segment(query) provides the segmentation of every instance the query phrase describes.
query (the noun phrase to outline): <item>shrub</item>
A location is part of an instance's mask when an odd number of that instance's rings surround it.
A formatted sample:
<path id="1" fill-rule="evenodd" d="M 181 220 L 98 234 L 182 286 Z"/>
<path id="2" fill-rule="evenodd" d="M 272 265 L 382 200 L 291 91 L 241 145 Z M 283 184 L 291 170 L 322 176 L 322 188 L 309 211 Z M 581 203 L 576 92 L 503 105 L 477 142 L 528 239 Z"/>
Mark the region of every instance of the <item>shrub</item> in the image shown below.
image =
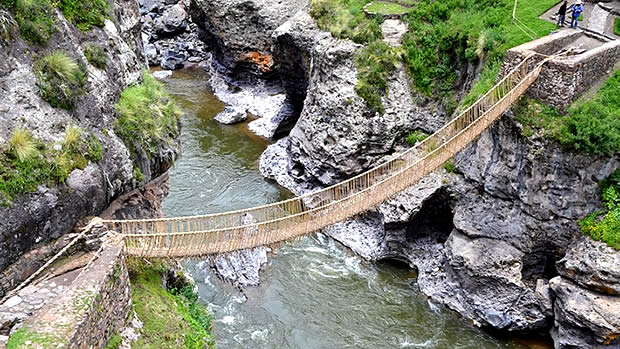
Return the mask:
<path id="1" fill-rule="evenodd" d="M 9 141 L 9 151 L 15 158 L 21 162 L 25 161 L 37 155 L 37 150 L 36 145 L 29 131 L 20 128 L 16 128 L 13 132 Z"/>
<path id="2" fill-rule="evenodd" d="M 105 69 L 107 62 L 107 58 L 103 48 L 99 46 L 91 44 L 86 46 L 84 50 L 84 54 L 88 62 L 92 65 L 99 69 Z"/>
<path id="3" fill-rule="evenodd" d="M 85 86 L 87 81 L 87 77 L 84 66 L 82 65 L 62 51 L 56 51 L 44 57 L 37 62 L 35 66 L 35 72 L 37 80 L 37 85 L 42 98 L 52 106 L 70 110 L 72 110 L 82 95 L 86 93 Z"/>
<path id="4" fill-rule="evenodd" d="M 614 31 L 615 35 L 616 35 L 620 36 L 620 18 L 616 17 L 614 20 Z"/>
<path id="5" fill-rule="evenodd" d="M 373 18 L 367 18 L 362 9 L 365 4 L 370 1 L 358 0 L 311 0 L 310 15 L 316 19 L 319 28 L 328 31 L 336 38 L 349 39 L 357 43 L 367 43 L 382 38 L 382 34 L 380 26 L 383 17 Z"/>
<path id="6" fill-rule="evenodd" d="M 54 9 L 50 0 L 1 0 L 3 5 L 13 10 L 16 21 L 19 26 L 21 34 L 28 41 L 40 44 L 45 44 L 56 30 Z"/>
<path id="7" fill-rule="evenodd" d="M 497 61 L 501 61 L 507 49 L 530 40 L 529 36 L 521 31 L 518 27 L 511 25 L 511 18 L 514 0 L 420 0 L 405 18 L 409 25 L 409 33 L 405 35 L 404 44 L 406 51 L 406 63 L 416 89 L 429 96 L 433 95 L 439 98 L 451 97 L 456 79 L 456 71 L 467 63 L 476 65 L 483 61 L 491 62 L 482 70 L 495 69 Z M 520 20 L 539 35 L 544 35 L 554 29 L 554 25 L 538 18 L 546 10 L 556 4 L 555 0 L 518 1 L 517 14 Z M 477 88 L 477 96 L 482 95 L 492 86 L 497 72 L 490 78 L 480 79 L 483 86 Z"/>
<path id="8" fill-rule="evenodd" d="M 381 40 L 377 40 L 358 50 L 355 57 L 355 61 L 358 71 L 358 82 L 355 89 L 359 96 L 362 97 L 370 108 L 379 113 L 383 114 L 384 108 L 381 101 L 381 97 L 387 94 L 388 90 L 387 81 L 389 77 L 396 69 L 401 59 L 402 54 L 400 50 L 392 47 Z"/>
<path id="9" fill-rule="evenodd" d="M 107 0 L 60 0 L 58 5 L 67 20 L 74 24 L 82 31 L 91 30 L 93 26 L 99 27 L 103 27 L 108 8 Z"/>
<path id="10" fill-rule="evenodd" d="M 592 213 L 579 222 L 582 232 L 596 240 L 603 241 L 616 250 L 620 250 L 620 170 L 616 170 L 609 178 L 600 184 L 600 188 L 602 200 L 606 206 L 604 211 Z"/>
<path id="11" fill-rule="evenodd" d="M 406 139 L 407 143 L 411 145 L 411 146 L 415 146 L 415 144 L 422 141 L 428 137 L 429 135 L 426 133 L 418 130 L 409 134 Z"/>
<path id="12" fill-rule="evenodd" d="M 544 136 L 555 139 L 567 149 L 584 152 L 589 154 L 610 155 L 620 151 L 620 71 L 616 71 L 605 83 L 598 93 L 588 100 L 577 102 L 568 108 L 567 115 L 563 115 L 555 109 L 528 98 L 522 98 L 514 110 L 516 118 L 523 126 L 523 136 L 531 136 L 536 129 Z"/>
<path id="13" fill-rule="evenodd" d="M 110 338 L 105 348 L 106 349 L 118 349 L 120 346 L 122 342 L 122 338 L 118 333 Z"/>
<path id="14" fill-rule="evenodd" d="M 13 133 L 6 153 L 0 153 L 0 192 L 6 201 L 10 201 L 22 194 L 35 191 L 38 185 L 42 184 L 53 185 L 63 183 L 73 170 L 78 168 L 82 169 L 87 166 L 89 161 L 99 162 L 102 154 L 90 151 L 93 141 L 83 136 L 83 131 L 77 127 L 69 126 L 63 141 L 53 146 L 47 145 L 35 138 L 27 131 L 17 128 Z"/>
<path id="15" fill-rule="evenodd" d="M 95 162 L 98 162 L 102 160 L 103 156 L 103 148 L 101 143 L 97 137 L 93 134 L 91 133 L 89 137 L 88 146 L 87 144 L 88 151 L 88 155 L 91 160 Z"/>
<path id="16" fill-rule="evenodd" d="M 0 9 L 0 44 L 4 43 L 8 43 L 12 40 L 15 35 L 17 31 L 18 27 L 17 23 L 8 12 L 1 8 Z"/>
<path id="17" fill-rule="evenodd" d="M 178 109 L 164 89 L 162 84 L 149 74 L 144 72 L 142 84 L 129 87 L 122 92 L 119 101 L 116 106 L 118 117 L 114 127 L 115 131 L 124 141 L 133 154 L 140 148 L 149 156 L 156 154 L 160 147 L 175 139 L 178 134 L 178 118 L 180 114 Z"/>
<path id="18" fill-rule="evenodd" d="M 560 126 L 557 133 L 556 137 L 565 147 L 592 154 L 603 154 L 610 155 L 620 150 L 620 70 L 618 70 L 606 81 L 604 85 L 594 97 L 589 100 L 577 103 L 569 108 L 568 116 Z"/>
<path id="19" fill-rule="evenodd" d="M 442 166 L 447 173 L 453 173 L 455 169 L 455 164 L 451 161 L 449 161 L 445 163 L 444 162 L 443 166 Z"/>

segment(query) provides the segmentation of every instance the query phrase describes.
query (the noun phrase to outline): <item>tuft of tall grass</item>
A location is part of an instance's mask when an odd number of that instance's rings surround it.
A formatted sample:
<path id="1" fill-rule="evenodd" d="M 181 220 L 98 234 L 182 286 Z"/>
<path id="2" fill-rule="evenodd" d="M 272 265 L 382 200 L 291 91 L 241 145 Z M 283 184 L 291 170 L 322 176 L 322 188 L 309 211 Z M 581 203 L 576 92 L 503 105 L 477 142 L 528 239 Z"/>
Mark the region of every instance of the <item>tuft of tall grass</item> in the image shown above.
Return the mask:
<path id="1" fill-rule="evenodd" d="M 83 65 L 79 63 L 64 52 L 59 50 L 53 52 L 42 58 L 35 64 L 35 72 L 37 80 L 37 84 L 41 97 L 51 105 L 55 107 L 72 110 L 82 95 L 86 93 L 86 88 L 87 76 Z"/>
<path id="2" fill-rule="evenodd" d="M 75 149 L 79 142 L 81 138 L 83 130 L 81 128 L 71 125 L 67 127 L 67 128 L 64 139 L 64 146 L 68 149 Z"/>
<path id="3" fill-rule="evenodd" d="M 371 0 L 311 0 L 310 15 L 316 19 L 318 25 L 321 29 L 329 31 L 334 37 L 342 39 L 350 39 L 355 42 L 361 44 L 370 42 L 382 38 L 382 34 L 380 26 L 383 17 L 367 18 L 361 8 Z"/>
<path id="4" fill-rule="evenodd" d="M 18 25 L 9 12 L 1 8 L 0 9 L 0 44 L 4 43 L 7 44 L 13 39 L 18 29 Z"/>
<path id="5" fill-rule="evenodd" d="M 24 129 L 20 128 L 16 128 L 13 132 L 9 141 L 9 152 L 17 159 L 21 162 L 23 162 L 37 155 L 38 151 L 34 140 L 30 132 Z"/>
<path id="6" fill-rule="evenodd" d="M 179 133 L 178 122 L 180 111 L 164 89 L 163 85 L 145 71 L 143 75 L 143 83 L 124 89 L 116 106 L 118 117 L 114 127 L 116 134 L 121 137 L 132 153 L 142 150 L 150 157 L 157 153 L 161 146 L 167 144 L 175 139 Z"/>

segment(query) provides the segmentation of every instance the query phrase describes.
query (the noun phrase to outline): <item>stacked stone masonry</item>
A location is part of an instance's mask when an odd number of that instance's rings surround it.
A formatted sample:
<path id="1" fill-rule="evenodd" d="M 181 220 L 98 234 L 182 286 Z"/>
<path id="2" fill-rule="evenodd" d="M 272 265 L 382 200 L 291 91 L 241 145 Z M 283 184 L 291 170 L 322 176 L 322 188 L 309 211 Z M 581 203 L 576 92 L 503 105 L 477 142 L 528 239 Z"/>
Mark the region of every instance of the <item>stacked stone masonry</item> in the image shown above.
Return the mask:
<path id="1" fill-rule="evenodd" d="M 563 110 L 591 87 L 606 72 L 611 71 L 616 63 L 620 60 L 620 40 L 609 40 L 593 37 L 589 34 L 578 30 L 563 30 L 548 36 L 516 47 L 508 51 L 500 72 L 500 77 L 505 74 L 530 54 L 536 54 L 540 61 L 548 56 L 560 53 L 564 50 L 571 50 L 578 46 L 584 46 L 583 42 L 589 42 L 585 49 L 578 49 L 576 54 L 569 54 L 552 59 L 544 66 L 537 81 L 529 88 L 528 95 L 545 103 Z M 587 46 L 597 46 L 588 49 Z"/>
<path id="2" fill-rule="evenodd" d="M 22 338 L 36 347 L 37 341 L 45 341 L 45 345 L 56 348 L 103 348 L 111 337 L 123 328 L 131 307 L 131 293 L 128 273 L 120 247 L 107 247 L 82 275 L 77 279 L 61 294 L 27 320 L 19 330 Z M 22 341 L 12 337 L 8 343 L 18 348 L 24 348 L 29 347 Z M 17 332 L 13 331 L 13 336 L 17 337 Z"/>

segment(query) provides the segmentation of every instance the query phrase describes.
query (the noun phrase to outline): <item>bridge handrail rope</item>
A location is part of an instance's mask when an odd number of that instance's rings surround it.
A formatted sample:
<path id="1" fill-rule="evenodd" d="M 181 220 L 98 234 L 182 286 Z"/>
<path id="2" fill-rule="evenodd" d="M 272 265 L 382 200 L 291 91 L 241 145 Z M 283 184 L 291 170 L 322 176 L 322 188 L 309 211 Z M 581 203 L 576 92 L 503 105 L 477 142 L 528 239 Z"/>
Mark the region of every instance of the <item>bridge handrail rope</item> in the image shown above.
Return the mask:
<path id="1" fill-rule="evenodd" d="M 125 238 L 125 252 L 129 254 L 155 257 L 176 256 L 193 256 L 224 252 L 274 243 L 316 230 L 369 209 L 410 186 L 437 168 L 476 138 L 504 113 L 516 99 L 520 97 L 537 77 L 543 64 L 550 58 L 545 59 L 528 72 L 533 53 L 516 66 L 488 92 L 456 117 L 422 142 L 386 162 L 350 179 L 324 189 L 295 198 L 272 204 L 247 209 L 209 215 L 128 221 L 112 220 L 104 221 L 109 230 L 115 230 Z"/>

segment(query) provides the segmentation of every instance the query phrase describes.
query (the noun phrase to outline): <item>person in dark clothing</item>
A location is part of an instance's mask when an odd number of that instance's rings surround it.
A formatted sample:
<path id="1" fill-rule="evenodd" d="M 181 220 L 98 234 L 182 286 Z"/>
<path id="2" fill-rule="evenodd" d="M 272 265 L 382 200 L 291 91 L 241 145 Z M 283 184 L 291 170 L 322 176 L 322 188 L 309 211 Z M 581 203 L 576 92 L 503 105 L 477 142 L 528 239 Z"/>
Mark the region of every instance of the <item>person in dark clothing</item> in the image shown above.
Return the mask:
<path id="1" fill-rule="evenodd" d="M 563 3 L 556 14 L 558 15 L 557 26 L 564 26 L 565 19 L 567 8 L 567 1 L 564 1 Z"/>

